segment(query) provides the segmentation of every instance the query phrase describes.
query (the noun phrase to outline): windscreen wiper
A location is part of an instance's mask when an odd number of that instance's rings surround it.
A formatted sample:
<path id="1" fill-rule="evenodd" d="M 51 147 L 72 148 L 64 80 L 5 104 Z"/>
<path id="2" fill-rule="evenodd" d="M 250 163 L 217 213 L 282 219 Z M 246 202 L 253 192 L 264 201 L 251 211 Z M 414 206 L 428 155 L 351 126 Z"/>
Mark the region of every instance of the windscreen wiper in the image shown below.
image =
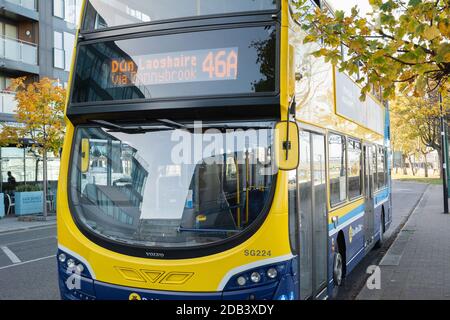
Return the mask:
<path id="1" fill-rule="evenodd" d="M 174 130 L 184 130 L 189 132 L 193 132 L 196 128 L 168 119 L 155 119 L 157 120 L 151 120 L 162 125 L 160 126 L 125 126 L 119 125 L 110 121 L 104 120 L 89 120 L 89 123 L 91 123 L 108 129 L 112 132 L 141 133 L 154 132 Z M 265 125 L 259 126 L 246 126 L 232 125 L 221 123 L 202 123 L 202 128 L 205 129 L 231 130 L 242 129 L 261 129 L 270 130 L 274 127 Z"/>
<path id="2" fill-rule="evenodd" d="M 217 229 L 203 229 L 187 228 L 179 227 L 177 231 L 180 232 L 184 232 L 203 233 L 237 233 L 242 232 L 239 230 L 235 230 Z"/>
<path id="3" fill-rule="evenodd" d="M 208 129 L 229 130 L 237 130 L 241 129 L 246 130 L 252 129 L 263 130 L 272 130 L 273 126 L 266 125 L 262 126 L 241 125 L 235 124 L 236 125 L 224 124 L 217 124 L 206 123 L 202 124 L 202 129 Z"/>
<path id="4" fill-rule="evenodd" d="M 157 127 L 159 128 L 154 127 L 146 128 L 142 126 L 122 126 L 108 121 L 102 120 L 91 120 L 88 122 L 105 128 L 106 128 L 110 130 L 110 132 L 117 132 L 132 133 L 134 134 L 139 133 L 158 132 L 166 130 L 172 130 L 171 128 L 165 129 L 166 128 Z"/>
<path id="5" fill-rule="evenodd" d="M 187 130 L 188 128 L 184 125 L 180 123 L 173 121 L 169 119 L 157 119 L 156 121 L 164 125 L 168 126 L 173 129 L 180 129 Z"/>

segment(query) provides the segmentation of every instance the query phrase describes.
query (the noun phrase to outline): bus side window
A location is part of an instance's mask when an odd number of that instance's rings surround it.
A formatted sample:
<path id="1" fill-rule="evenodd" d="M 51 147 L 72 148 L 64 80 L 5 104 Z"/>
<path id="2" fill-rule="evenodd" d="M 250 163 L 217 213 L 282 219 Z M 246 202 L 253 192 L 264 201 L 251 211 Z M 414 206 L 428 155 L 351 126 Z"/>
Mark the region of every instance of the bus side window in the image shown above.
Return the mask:
<path id="1" fill-rule="evenodd" d="M 374 146 L 372 147 L 371 148 L 371 156 L 372 162 L 371 166 L 372 166 L 373 184 L 373 189 L 371 190 L 376 191 L 378 188 L 378 182 L 377 163 L 377 148 L 378 147 Z"/>
<path id="2" fill-rule="evenodd" d="M 385 173 L 386 169 L 385 164 L 385 156 L 384 151 L 382 147 L 378 147 L 377 150 L 378 151 L 377 156 L 377 169 L 378 185 L 378 189 L 380 189 L 384 188 L 385 184 Z"/>
<path id="3" fill-rule="evenodd" d="M 297 250 L 298 248 L 298 229 L 297 225 L 299 220 L 298 216 L 299 208 L 298 189 L 298 185 L 297 170 L 289 171 L 288 191 L 289 203 L 289 231 L 291 247 L 293 253 L 298 254 Z"/>
<path id="4" fill-rule="evenodd" d="M 330 189 L 330 196 L 331 206 L 335 206 L 345 201 L 347 197 L 347 183 L 346 179 L 347 175 L 346 168 L 346 152 L 345 139 L 342 135 L 331 134 L 329 137 L 329 167 Z"/>
<path id="5" fill-rule="evenodd" d="M 349 139 L 348 144 L 348 174 L 349 194 L 349 198 L 353 199 L 362 195 L 362 170 L 361 166 L 362 160 L 362 156 L 361 143 L 355 140 Z"/>

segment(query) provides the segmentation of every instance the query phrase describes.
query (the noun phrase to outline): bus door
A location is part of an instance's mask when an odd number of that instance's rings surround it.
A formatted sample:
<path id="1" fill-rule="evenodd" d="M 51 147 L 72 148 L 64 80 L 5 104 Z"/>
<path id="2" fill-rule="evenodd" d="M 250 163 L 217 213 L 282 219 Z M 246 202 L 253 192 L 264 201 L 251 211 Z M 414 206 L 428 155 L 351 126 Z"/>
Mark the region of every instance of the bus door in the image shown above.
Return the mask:
<path id="1" fill-rule="evenodd" d="M 365 212 L 364 217 L 365 233 L 364 231 L 365 239 L 365 247 L 369 250 L 373 241 L 374 227 L 374 182 L 373 175 L 375 171 L 376 159 L 376 155 L 374 146 L 369 145 L 365 143 L 364 147 L 364 179 L 365 201 Z"/>
<path id="2" fill-rule="evenodd" d="M 301 299 L 316 298 L 326 289 L 327 283 L 328 235 L 327 221 L 328 221 L 326 186 L 326 167 L 325 136 L 320 134 L 312 133 L 303 131 L 300 135 L 300 165 L 298 170 L 299 208 L 299 231 L 300 261 L 299 265 L 300 269 L 300 295 Z"/>

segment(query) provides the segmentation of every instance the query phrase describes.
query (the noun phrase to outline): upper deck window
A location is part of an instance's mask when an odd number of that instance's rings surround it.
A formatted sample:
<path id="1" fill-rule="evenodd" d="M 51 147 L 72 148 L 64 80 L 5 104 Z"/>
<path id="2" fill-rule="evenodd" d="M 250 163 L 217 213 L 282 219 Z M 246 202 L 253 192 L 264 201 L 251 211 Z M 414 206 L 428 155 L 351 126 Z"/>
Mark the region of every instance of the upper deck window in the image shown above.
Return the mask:
<path id="1" fill-rule="evenodd" d="M 144 1 L 140 0 L 89 0 L 83 26 L 84 31 L 97 30 L 111 27 L 115 27 L 173 19 L 202 16 L 247 12 L 273 10 L 277 8 L 277 0 L 169 0 L 148 0 Z"/>

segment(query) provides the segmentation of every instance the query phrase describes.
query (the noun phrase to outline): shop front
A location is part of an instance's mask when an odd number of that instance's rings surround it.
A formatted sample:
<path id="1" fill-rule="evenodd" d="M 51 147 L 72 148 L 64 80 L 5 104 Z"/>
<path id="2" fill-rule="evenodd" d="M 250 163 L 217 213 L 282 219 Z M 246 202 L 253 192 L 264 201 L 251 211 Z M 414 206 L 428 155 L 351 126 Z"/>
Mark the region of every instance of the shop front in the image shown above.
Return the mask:
<path id="1" fill-rule="evenodd" d="M 19 148 L 15 147 L 4 147 L 0 149 L 0 201 L 3 197 L 4 215 L 15 215 L 17 216 L 41 214 L 43 210 L 43 158 L 38 152 L 30 147 Z M 58 175 L 59 173 L 60 159 L 49 153 L 47 165 L 48 169 L 48 190 L 46 202 L 48 207 L 49 214 L 56 214 L 56 195 Z M 0 204 L 0 219 L 2 214 L 2 208 Z"/>

